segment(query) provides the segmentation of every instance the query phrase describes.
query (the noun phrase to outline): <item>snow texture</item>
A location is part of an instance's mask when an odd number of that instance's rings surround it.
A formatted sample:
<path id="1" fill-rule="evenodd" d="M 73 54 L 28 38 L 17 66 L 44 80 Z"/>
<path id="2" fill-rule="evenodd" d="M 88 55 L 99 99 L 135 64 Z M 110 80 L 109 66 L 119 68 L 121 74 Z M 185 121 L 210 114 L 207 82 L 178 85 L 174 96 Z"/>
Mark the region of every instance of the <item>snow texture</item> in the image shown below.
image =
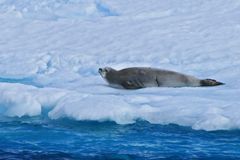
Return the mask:
<path id="1" fill-rule="evenodd" d="M 194 129 L 219 130 L 240 129 L 240 103 L 239 99 L 240 91 L 240 2 L 220 0 L 216 1 L 194 0 L 196 1 L 184 0 L 180 1 L 174 0 L 165 1 L 161 0 L 126 0 L 122 1 L 108 0 L 21 0 L 0 0 L 0 115 L 14 117 L 48 115 L 50 119 L 68 118 L 78 120 L 114 121 L 119 124 L 133 123 L 140 119 L 156 124 L 168 124 L 172 123 L 184 126 L 189 126 Z M 108 66 L 118 69 L 136 66 L 145 66 L 168 69 L 192 75 L 201 78 L 212 78 L 226 83 L 226 85 L 217 87 L 181 88 L 149 88 L 138 90 L 127 90 L 115 89 L 108 86 L 98 73 L 98 68 Z"/>

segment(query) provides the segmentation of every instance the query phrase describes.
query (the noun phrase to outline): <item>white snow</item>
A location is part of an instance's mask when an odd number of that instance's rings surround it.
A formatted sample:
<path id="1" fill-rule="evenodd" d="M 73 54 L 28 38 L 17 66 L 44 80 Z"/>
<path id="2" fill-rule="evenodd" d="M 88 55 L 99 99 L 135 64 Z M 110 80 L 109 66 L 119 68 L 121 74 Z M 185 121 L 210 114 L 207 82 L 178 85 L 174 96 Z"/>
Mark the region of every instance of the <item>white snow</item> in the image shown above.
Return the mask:
<path id="1" fill-rule="evenodd" d="M 110 120 L 120 124 L 133 123 L 140 118 L 155 124 L 167 124 L 172 123 L 184 126 L 189 126 L 194 129 L 217 130 L 240 129 L 240 103 L 239 99 L 240 91 L 240 2 L 220 0 L 216 1 L 194 0 L 170 1 L 158 0 L 125 0 L 121 1 L 111 0 L 22 0 L 0 0 L 0 112 L 0 116 L 38 116 L 43 114 L 45 109 L 50 119 L 68 118 L 78 120 L 94 120 L 101 121 Z M 108 86 L 98 73 L 98 68 L 108 66 L 118 69 L 135 66 L 147 66 L 174 70 L 201 78 L 214 78 L 227 84 L 223 86 L 206 88 L 149 88 L 138 90 L 127 90 L 115 89 Z"/>

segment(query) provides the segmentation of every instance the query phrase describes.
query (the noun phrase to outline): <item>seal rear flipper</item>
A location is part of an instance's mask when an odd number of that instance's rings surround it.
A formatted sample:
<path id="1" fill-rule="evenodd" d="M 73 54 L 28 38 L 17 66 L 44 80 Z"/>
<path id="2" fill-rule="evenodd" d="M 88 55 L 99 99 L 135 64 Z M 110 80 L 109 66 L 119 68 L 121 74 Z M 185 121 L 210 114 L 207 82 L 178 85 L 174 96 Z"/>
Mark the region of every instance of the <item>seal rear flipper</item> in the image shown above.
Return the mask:
<path id="1" fill-rule="evenodd" d="M 213 86 L 224 85 L 224 83 L 216 81 L 217 80 L 211 79 L 202 79 L 204 80 L 200 80 L 200 86 Z"/>
<path id="2" fill-rule="evenodd" d="M 144 86 L 143 86 L 139 83 L 131 81 L 125 81 L 120 84 L 126 89 L 137 89 L 144 88 Z"/>

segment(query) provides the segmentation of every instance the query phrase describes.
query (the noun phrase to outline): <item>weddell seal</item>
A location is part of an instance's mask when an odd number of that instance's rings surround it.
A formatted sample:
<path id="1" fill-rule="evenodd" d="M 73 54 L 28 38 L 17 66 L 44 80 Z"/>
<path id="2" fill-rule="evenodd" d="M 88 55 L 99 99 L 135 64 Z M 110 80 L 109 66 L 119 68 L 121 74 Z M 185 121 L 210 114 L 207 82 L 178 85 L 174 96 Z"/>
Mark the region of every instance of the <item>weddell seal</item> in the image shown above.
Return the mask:
<path id="1" fill-rule="evenodd" d="M 161 69 L 153 68 L 141 67 L 137 67 L 127 68 L 120 70 L 116 70 L 110 67 L 107 67 L 103 68 L 99 68 L 99 72 L 102 77 L 111 85 L 109 86 L 128 89 L 137 89 L 149 87 L 193 87 L 208 86 L 212 86 L 223 85 L 224 83 L 216 81 L 217 80 L 211 79 L 202 79 L 202 80 L 192 76 L 172 71 Z"/>

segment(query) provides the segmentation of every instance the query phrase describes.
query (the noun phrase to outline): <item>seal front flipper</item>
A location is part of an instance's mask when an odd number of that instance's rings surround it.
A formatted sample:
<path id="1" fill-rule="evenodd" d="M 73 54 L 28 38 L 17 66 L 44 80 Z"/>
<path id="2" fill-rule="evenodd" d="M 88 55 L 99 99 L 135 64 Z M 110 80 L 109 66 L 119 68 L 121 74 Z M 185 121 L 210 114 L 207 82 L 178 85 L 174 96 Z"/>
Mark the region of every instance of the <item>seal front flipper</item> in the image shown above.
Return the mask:
<path id="1" fill-rule="evenodd" d="M 137 89 L 144 88 L 144 87 L 140 82 L 134 81 L 124 81 L 120 84 L 126 89 Z"/>

